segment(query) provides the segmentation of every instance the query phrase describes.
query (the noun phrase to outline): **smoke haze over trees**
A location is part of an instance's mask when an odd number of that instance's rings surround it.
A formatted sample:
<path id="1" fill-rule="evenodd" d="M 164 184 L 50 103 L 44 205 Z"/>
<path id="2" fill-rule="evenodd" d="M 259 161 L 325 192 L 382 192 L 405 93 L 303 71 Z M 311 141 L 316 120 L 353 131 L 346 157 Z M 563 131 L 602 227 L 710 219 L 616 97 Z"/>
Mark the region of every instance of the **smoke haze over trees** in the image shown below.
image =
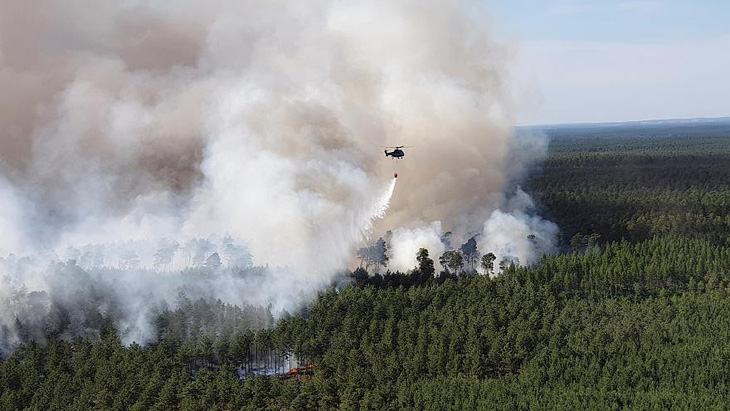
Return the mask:
<path id="1" fill-rule="evenodd" d="M 523 263 L 533 262 L 543 251 L 553 251 L 555 226 L 532 216 L 534 211 L 514 184 L 533 160 L 545 153 L 542 137 L 514 139 L 510 93 L 505 88 L 510 49 L 492 40 L 483 7 L 471 1 L 319 1 L 298 4 L 282 1 L 145 2 L 75 0 L 67 4 L 0 1 L 0 229 L 1 277 L 6 289 L 0 303 L 0 323 L 12 331 L 15 317 L 26 311 L 51 313 L 57 292 L 71 304 L 76 286 L 81 299 L 88 287 L 111 292 L 110 299 L 127 308 L 131 317 L 114 316 L 123 342 L 152 340 L 146 319 L 156 303 L 186 284 L 185 268 L 230 269 L 221 275 L 195 280 L 207 295 L 233 303 L 270 305 L 275 312 L 291 311 L 332 281 L 338 271 L 350 265 L 370 233 L 393 229 L 388 249 L 367 251 L 367 265 L 410 270 L 420 247 L 440 256 L 442 227 L 460 243 L 487 229 L 502 233 L 491 246 L 498 255 L 517 255 Z M 379 146 L 402 143 L 417 146 L 399 165 L 403 190 L 395 190 L 394 163 L 383 157 Z M 273 274 L 253 288 L 230 270 L 271 266 Z M 544 230 L 537 248 L 523 242 L 527 231 Z M 524 228 L 516 231 L 502 229 L 504 221 Z M 39 306 L 34 291 L 45 297 Z"/>

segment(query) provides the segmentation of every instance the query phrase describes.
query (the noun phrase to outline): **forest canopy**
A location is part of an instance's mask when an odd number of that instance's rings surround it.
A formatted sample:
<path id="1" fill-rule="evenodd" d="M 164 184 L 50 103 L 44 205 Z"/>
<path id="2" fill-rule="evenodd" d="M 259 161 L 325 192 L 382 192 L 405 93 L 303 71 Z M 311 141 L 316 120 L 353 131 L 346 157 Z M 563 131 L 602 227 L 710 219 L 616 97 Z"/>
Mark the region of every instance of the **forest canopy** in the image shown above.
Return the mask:
<path id="1" fill-rule="evenodd" d="M 160 307 L 155 320 L 157 343 L 147 346 L 123 345 L 117 332 L 100 317 L 88 316 L 88 321 L 100 321 L 102 332 L 94 338 L 49 338 L 41 343 L 31 337 L 0 364 L 0 409 L 348 409 L 700 409 L 725 409 L 730 399 L 730 298 L 730 130 L 712 130 L 702 134 L 655 133 L 570 131 L 550 130 L 549 158 L 530 175 L 525 189 L 536 198 L 542 212 L 562 229 L 561 251 L 527 267 L 501 262 L 488 253 L 480 256 L 471 240 L 435 256 L 421 249 L 412 270 L 394 273 L 387 269 L 387 236 L 357 251 L 361 267 L 343 276 L 308 305 L 277 320 L 265 307 L 240 307 L 181 294 L 176 308 Z M 201 273 L 221 265 L 221 258 L 204 261 Z"/>

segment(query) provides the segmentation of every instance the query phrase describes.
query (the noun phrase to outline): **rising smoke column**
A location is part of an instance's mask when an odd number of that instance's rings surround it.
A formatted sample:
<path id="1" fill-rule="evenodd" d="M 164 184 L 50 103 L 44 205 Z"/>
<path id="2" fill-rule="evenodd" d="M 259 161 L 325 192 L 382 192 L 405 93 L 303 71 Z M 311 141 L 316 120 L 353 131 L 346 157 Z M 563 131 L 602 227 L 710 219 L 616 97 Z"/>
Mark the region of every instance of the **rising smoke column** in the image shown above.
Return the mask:
<path id="1" fill-rule="evenodd" d="M 395 198 L 387 225 L 395 227 L 440 220 L 445 227 L 464 229 L 481 224 L 499 203 L 492 197 L 506 185 L 506 164 L 513 120 L 504 82 L 507 51 L 490 40 L 487 17 L 475 1 L 438 1 L 318 1 L 295 5 L 284 1 L 213 1 L 203 6 L 194 2 L 104 2 L 76 0 L 66 4 L 1 2 L 0 47 L 2 97 L 2 172 L 14 193 L 28 203 L 20 236 L 51 247 L 61 243 L 103 242 L 111 238 L 143 238 L 182 229 L 198 235 L 221 230 L 210 221 L 245 216 L 239 225 L 220 220 L 218 225 L 258 244 L 254 254 L 263 261 L 282 256 L 273 237 L 306 238 L 317 201 L 350 207 L 363 199 L 349 190 L 365 181 L 364 197 L 373 197 L 377 176 L 390 171 L 390 163 L 383 160 L 378 146 L 405 143 L 418 147 L 402 164 L 402 176 L 408 177 L 408 190 Z M 291 235 L 274 232 L 275 225 L 253 224 L 262 221 L 285 221 Z"/>
<path id="2" fill-rule="evenodd" d="M 256 264 L 290 268 L 275 283 L 236 287 L 235 281 L 207 284 L 211 295 L 224 295 L 233 301 L 272 301 L 275 307 L 285 308 L 293 287 L 312 292 L 330 280 L 334 272 L 347 264 L 375 218 L 382 216 L 384 191 L 394 196 L 382 228 L 444 227 L 462 237 L 481 230 L 485 220 L 504 203 L 513 120 L 504 80 L 508 50 L 490 40 L 489 21 L 478 1 L 430 0 L 415 2 L 402 0 L 289 2 L 284 0 L 136 1 L 101 2 L 93 0 L 23 2 L 0 0 L 0 226 L 5 232 L 0 244 L 1 253 L 34 254 L 52 261 L 62 261 L 68 248 L 124 241 L 154 242 L 163 237 L 180 239 L 230 235 L 248 245 Z M 61 273 L 43 267 L 20 269 L 15 263 L 1 275 L 17 289 L 46 291 L 52 297 Z M 418 146 L 402 163 L 399 191 L 388 185 L 393 163 L 383 157 L 380 146 L 396 144 Z M 0 304 L 2 323 L 11 324 L 25 304 L 9 293 Z M 131 286 L 116 299 L 140 312 L 150 295 L 138 296 L 140 290 Z M 144 280 L 145 288 L 166 294 L 178 280 Z M 62 289 L 64 298 L 73 298 L 73 287 Z M 81 281 L 68 283 L 80 287 L 89 287 Z M 129 319 L 135 325 L 145 319 Z"/>

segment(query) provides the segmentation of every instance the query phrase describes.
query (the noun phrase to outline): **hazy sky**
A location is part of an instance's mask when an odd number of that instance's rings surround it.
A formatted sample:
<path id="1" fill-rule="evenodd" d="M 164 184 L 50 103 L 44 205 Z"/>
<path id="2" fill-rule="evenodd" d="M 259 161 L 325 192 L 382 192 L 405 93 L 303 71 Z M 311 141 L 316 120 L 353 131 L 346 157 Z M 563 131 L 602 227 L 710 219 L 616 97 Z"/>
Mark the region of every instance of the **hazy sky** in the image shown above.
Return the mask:
<path id="1" fill-rule="evenodd" d="M 664 0 L 613 1 L 608 0 L 488 0 L 498 38 L 515 44 L 516 53 L 513 79 L 519 104 L 518 124 L 617 121 L 648 119 L 730 116 L 730 0 L 698 0 L 694 1 Z"/>

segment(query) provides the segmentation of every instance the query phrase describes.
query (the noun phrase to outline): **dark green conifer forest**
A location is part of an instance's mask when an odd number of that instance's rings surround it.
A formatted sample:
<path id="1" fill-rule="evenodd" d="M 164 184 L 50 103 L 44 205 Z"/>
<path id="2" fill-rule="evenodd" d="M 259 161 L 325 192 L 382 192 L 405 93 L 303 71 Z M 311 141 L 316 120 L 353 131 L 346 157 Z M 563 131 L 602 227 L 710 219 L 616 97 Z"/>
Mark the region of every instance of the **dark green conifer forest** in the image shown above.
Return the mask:
<path id="1" fill-rule="evenodd" d="M 124 346 L 110 322 L 98 338 L 52 338 L 41 344 L 30 339 L 0 363 L 0 410 L 253 410 L 372 409 L 376 410 L 515 409 L 613 410 L 618 409 L 728 409 L 730 398 L 730 128 L 697 128 L 691 130 L 615 131 L 576 129 L 551 129 L 547 160 L 532 172 L 523 188 L 534 196 L 542 214 L 561 228 L 560 252 L 527 267 L 508 266 L 499 276 L 482 275 L 479 261 L 439 273 L 435 267 L 442 256 L 419 252 L 417 265 L 409 273 L 387 272 L 379 260 L 348 275 L 349 282 L 332 285 L 302 310 L 274 321 L 267 308 L 229 306 L 219 301 L 190 300 L 182 294 L 176 308 L 160 310 L 156 322 L 158 344 Z M 286 375 L 293 357 L 307 371 Z M 250 369 L 262 363 L 275 372 L 255 374 Z M 366 249 L 358 256 L 364 261 L 374 251 Z"/>

